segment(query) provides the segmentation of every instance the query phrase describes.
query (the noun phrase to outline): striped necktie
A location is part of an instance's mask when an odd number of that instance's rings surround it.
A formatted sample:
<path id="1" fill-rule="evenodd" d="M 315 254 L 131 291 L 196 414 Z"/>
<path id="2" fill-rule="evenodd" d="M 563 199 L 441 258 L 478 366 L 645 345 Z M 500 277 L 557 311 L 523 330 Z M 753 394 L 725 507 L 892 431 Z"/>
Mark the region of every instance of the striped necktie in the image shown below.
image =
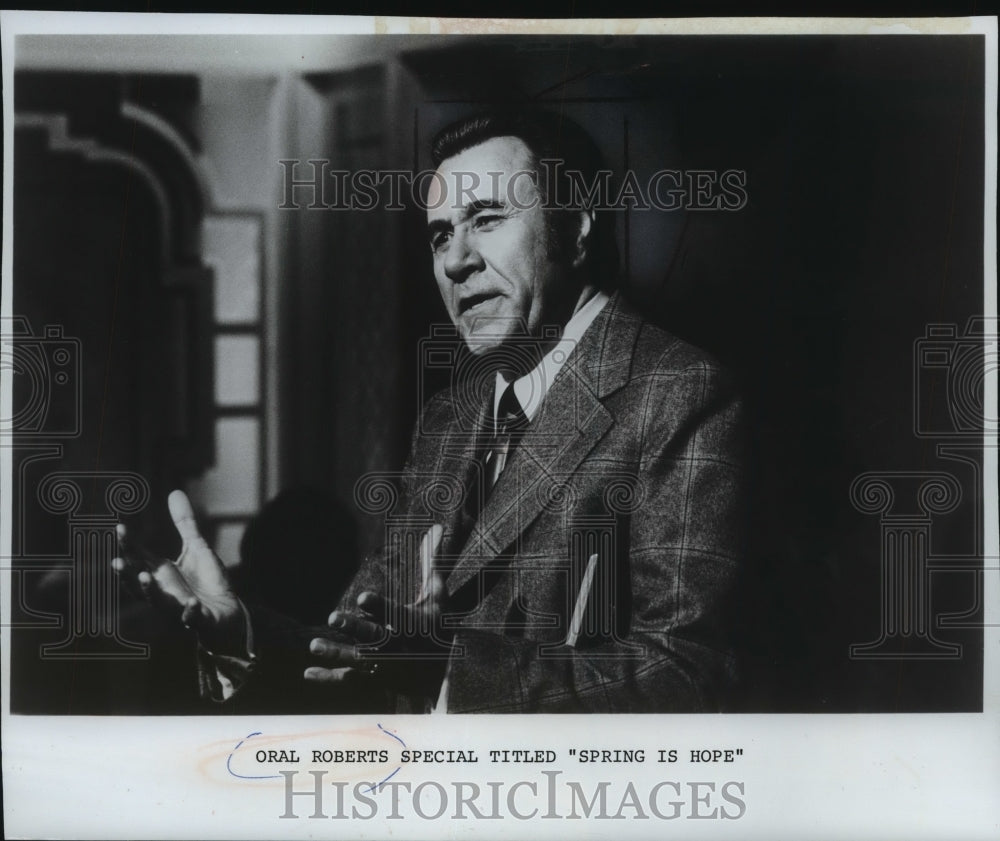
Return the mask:
<path id="1" fill-rule="evenodd" d="M 504 391 L 499 402 L 494 433 L 492 437 L 490 450 L 486 454 L 485 462 L 490 482 L 490 489 L 496 483 L 514 449 L 523 435 L 529 422 L 514 392 L 513 384 L 509 384 Z"/>

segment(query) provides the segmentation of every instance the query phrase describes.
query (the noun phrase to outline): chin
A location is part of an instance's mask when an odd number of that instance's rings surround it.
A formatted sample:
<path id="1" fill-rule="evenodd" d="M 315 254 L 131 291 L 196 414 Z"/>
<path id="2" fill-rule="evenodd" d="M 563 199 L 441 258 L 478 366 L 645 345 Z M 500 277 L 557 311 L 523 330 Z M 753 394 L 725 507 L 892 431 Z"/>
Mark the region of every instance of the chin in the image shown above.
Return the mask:
<path id="1" fill-rule="evenodd" d="M 475 353 L 484 352 L 502 345 L 519 332 L 520 322 L 508 316 L 491 314 L 474 316 L 470 315 L 460 318 L 458 324 L 459 329 L 470 349 Z"/>
<path id="2" fill-rule="evenodd" d="M 496 351 L 501 348 L 508 337 L 487 327 L 483 326 L 471 331 L 462 330 L 463 338 L 470 352 L 477 356 L 484 356 Z"/>
<path id="3" fill-rule="evenodd" d="M 519 334 L 508 334 L 501 336 L 495 332 L 487 334 L 474 333 L 464 337 L 466 345 L 472 355 L 487 369 L 501 371 L 508 380 L 524 375 L 537 365 L 540 357 L 540 350 L 538 341 Z"/>

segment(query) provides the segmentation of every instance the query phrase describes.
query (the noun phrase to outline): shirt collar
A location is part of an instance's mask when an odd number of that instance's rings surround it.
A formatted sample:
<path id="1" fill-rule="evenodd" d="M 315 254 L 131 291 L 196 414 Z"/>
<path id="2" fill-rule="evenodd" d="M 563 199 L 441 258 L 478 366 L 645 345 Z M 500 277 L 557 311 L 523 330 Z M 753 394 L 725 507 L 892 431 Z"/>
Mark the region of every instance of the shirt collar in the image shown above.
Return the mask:
<path id="1" fill-rule="evenodd" d="M 605 292 L 599 291 L 576 312 L 565 326 L 561 337 L 534 369 L 513 382 L 514 393 L 528 420 L 533 420 L 553 381 L 588 328 L 610 299 Z M 509 382 L 498 371 L 496 378 L 492 417 L 496 418 L 501 397 Z"/>

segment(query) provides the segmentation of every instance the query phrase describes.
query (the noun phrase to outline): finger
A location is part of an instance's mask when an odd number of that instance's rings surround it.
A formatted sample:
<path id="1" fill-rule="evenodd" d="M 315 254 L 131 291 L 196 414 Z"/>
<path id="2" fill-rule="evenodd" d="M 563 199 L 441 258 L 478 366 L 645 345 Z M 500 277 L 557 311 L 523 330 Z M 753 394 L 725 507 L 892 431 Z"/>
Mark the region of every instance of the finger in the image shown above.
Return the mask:
<path id="1" fill-rule="evenodd" d="M 176 618 L 180 613 L 176 600 L 164 594 L 153 574 L 143 569 L 136 577 L 136 581 L 141 597 L 157 610 L 162 612 L 166 615 Z"/>
<path id="2" fill-rule="evenodd" d="M 136 579 L 141 597 L 164 615 L 176 618 L 179 612 L 176 601 L 164 594 L 153 574 L 144 570 L 139 573 Z"/>
<path id="3" fill-rule="evenodd" d="M 124 585 L 133 597 L 150 601 L 160 596 L 153 577 L 161 566 L 169 564 L 167 560 L 153 556 L 131 539 L 124 525 L 118 523 L 116 530 L 119 546 L 119 554 L 111 560 L 111 566 L 116 576 Z"/>
<path id="4" fill-rule="evenodd" d="M 184 578 L 172 563 L 162 563 L 150 573 L 141 573 L 140 578 L 147 576 L 153 583 L 155 590 L 151 589 L 150 593 L 166 602 L 172 603 L 173 608 L 179 615 L 190 608 L 192 600 L 197 602 L 197 598 Z"/>
<path id="5" fill-rule="evenodd" d="M 175 490 L 168 496 L 168 507 L 176 528 L 185 543 L 203 543 L 204 541 L 200 534 L 191 504 L 185 493 L 179 490 Z"/>
<path id="6" fill-rule="evenodd" d="M 332 628 L 346 635 L 359 642 L 370 643 L 377 643 L 386 640 L 389 636 L 390 632 L 383 624 L 371 621 L 365 618 L 341 612 L 336 610 L 330 617 L 329 623 Z"/>
<path id="7" fill-rule="evenodd" d="M 377 622 L 384 624 L 388 616 L 390 604 L 388 600 L 379 594 L 372 591 L 364 591 L 357 597 L 357 603 L 358 607 L 367 617 L 371 617 Z"/>
<path id="8" fill-rule="evenodd" d="M 304 670 L 304 678 L 308 681 L 317 683 L 336 684 L 341 684 L 352 682 L 357 679 L 358 674 L 356 669 L 352 668 L 346 668 L 328 669 L 320 667 L 310 667 Z"/>
<path id="9" fill-rule="evenodd" d="M 112 569 L 132 595 L 176 612 L 178 606 L 169 604 L 156 582 L 155 576 L 160 568 L 170 563 L 165 559 L 156 557 L 135 540 L 124 524 L 118 523 L 115 529 L 119 553 L 111 562 Z"/>
<path id="10" fill-rule="evenodd" d="M 170 573 L 183 584 L 183 580 L 169 562 L 163 562 L 156 570 L 138 569 L 122 558 L 114 558 L 111 563 L 112 568 L 135 598 L 145 601 L 154 609 L 164 615 L 175 619 L 179 617 L 185 626 L 196 628 L 201 624 L 202 618 L 201 606 L 185 586 L 179 586 L 177 581 L 171 579 Z M 165 581 L 167 586 L 160 586 Z"/>
<path id="11" fill-rule="evenodd" d="M 420 552 L 421 586 L 420 596 L 418 602 L 428 597 L 432 587 L 432 572 L 434 558 L 438 552 L 443 532 L 442 525 L 436 524 L 430 528 L 421 541 Z"/>
<path id="12" fill-rule="evenodd" d="M 357 605 L 364 619 L 369 620 L 382 627 L 390 634 L 400 629 L 403 615 L 409 608 L 402 608 L 394 601 L 372 591 L 364 591 L 357 597 Z M 332 620 L 337 612 L 331 615 Z"/>
<path id="13" fill-rule="evenodd" d="M 356 664 L 360 659 L 354 646 L 344 644 L 320 637 L 312 639 L 309 646 L 310 653 L 319 657 L 330 663 L 351 663 Z"/>
<path id="14" fill-rule="evenodd" d="M 141 567 L 149 568 L 155 561 L 154 556 L 137 541 L 132 536 L 124 524 L 118 523 L 116 527 L 116 535 L 120 557 L 128 564 L 132 564 Z"/>
<path id="15" fill-rule="evenodd" d="M 148 571 L 143 571 L 138 574 L 136 579 L 143 597 L 147 599 L 151 599 L 156 586 L 152 576 Z"/>
<path id="16" fill-rule="evenodd" d="M 181 616 L 182 623 L 187 627 L 197 629 L 202 625 L 203 615 L 200 602 L 196 598 L 192 596 L 183 604 Z"/>
<path id="17" fill-rule="evenodd" d="M 136 576 L 142 571 L 148 571 L 148 566 L 136 563 L 126 556 L 119 555 L 113 558 L 111 562 L 111 566 L 113 570 L 117 575 L 128 583 L 135 583 Z"/>
<path id="18" fill-rule="evenodd" d="M 116 526 L 116 536 L 119 547 L 124 554 L 133 554 L 134 550 L 130 540 L 130 536 L 125 525 L 119 522 Z"/>
<path id="19" fill-rule="evenodd" d="M 126 526 L 119 522 L 116 526 L 116 537 L 119 550 L 125 554 L 129 554 L 130 548 L 128 541 L 129 538 Z"/>
<path id="20" fill-rule="evenodd" d="M 111 562 L 111 567 L 117 580 L 120 581 L 128 593 L 133 597 L 139 599 L 145 599 L 144 595 L 138 581 L 138 569 L 133 565 L 128 564 L 126 560 L 120 557 L 114 557 Z"/>

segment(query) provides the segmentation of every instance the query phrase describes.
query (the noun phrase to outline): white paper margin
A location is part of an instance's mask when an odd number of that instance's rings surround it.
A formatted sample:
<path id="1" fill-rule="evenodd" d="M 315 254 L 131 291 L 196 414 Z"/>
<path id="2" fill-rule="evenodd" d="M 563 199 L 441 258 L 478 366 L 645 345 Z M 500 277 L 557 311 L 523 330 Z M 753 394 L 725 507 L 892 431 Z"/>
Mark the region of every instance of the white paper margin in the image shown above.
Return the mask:
<path id="1" fill-rule="evenodd" d="M 995 568 L 986 574 L 984 705 L 983 714 L 913 715 L 580 716 L 315 718 L 270 716 L 261 718 L 10 716 L 9 669 L 2 670 L 4 820 L 8 837 L 99 838 L 404 838 L 531 838 L 544 834 L 599 838 L 609 836 L 766 839 L 997 838 L 1000 831 L 1000 579 Z M 489 821 L 409 818 L 402 820 L 279 820 L 284 804 L 283 781 L 227 781 L 217 773 L 218 761 L 251 731 L 268 735 L 358 729 L 377 734 L 376 724 L 394 732 L 415 748 L 474 748 L 482 757 L 478 766 L 425 766 L 411 774 L 413 782 L 459 776 L 483 780 L 543 779 L 529 766 L 493 766 L 481 760 L 490 748 L 644 748 L 650 756 L 658 749 L 743 748 L 744 755 L 729 765 L 557 765 L 587 790 L 610 770 L 643 791 L 661 780 L 743 781 L 747 811 L 739 820 Z M 3 316 L 11 316 L 13 131 L 14 36 L 24 33 L 198 33 L 345 34 L 485 31 L 614 33 L 614 21 L 473 22 L 405 19 L 208 15 L 142 15 L 3 12 L 2 23 L 4 103 Z M 974 33 L 986 35 L 985 314 L 996 316 L 996 179 L 997 27 L 995 18 L 898 20 L 741 18 L 623 22 L 628 28 L 647 33 L 855 34 Z M 984 474 L 986 558 L 1000 557 L 997 522 L 997 450 L 988 446 Z M 5 450 L 0 475 L 0 499 L 9 501 L 12 487 L 10 458 Z M 4 502 L 1 556 L 10 557 L 9 503 Z M 10 617 L 10 576 L 2 576 L 1 615 Z M 986 381 L 986 405 L 997 405 L 996 371 Z M 0 409 L 11 407 L 11 379 L 3 378 Z M 4 664 L 9 663 L 9 634 L 2 634 Z M 300 815 L 312 812 L 305 801 L 295 804 Z M 101 65 L 115 70 L 115 55 Z"/>

